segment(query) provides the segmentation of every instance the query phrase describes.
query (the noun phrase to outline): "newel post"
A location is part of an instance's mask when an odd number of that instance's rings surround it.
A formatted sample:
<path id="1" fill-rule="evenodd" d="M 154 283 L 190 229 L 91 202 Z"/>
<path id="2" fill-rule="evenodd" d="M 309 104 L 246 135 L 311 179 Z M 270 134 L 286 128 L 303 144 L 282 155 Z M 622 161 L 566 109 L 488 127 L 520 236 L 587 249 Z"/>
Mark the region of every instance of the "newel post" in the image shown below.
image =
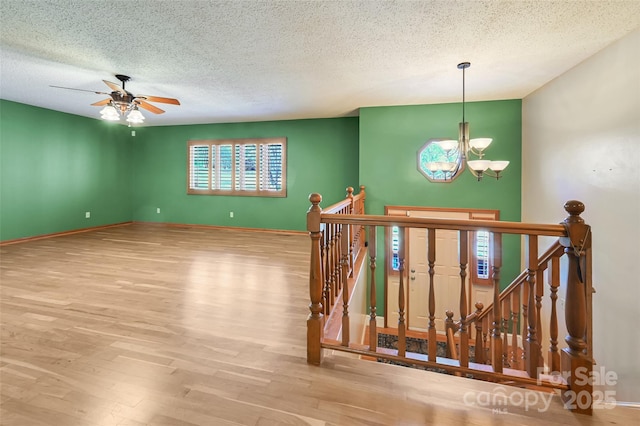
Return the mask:
<path id="1" fill-rule="evenodd" d="M 568 258 L 568 265 L 566 273 L 566 287 L 565 318 L 568 335 L 565 339 L 568 347 L 561 351 L 561 368 L 563 375 L 567 375 L 568 390 L 562 393 L 562 398 L 569 408 L 579 413 L 592 414 L 592 404 L 593 386 L 590 379 L 593 367 L 593 361 L 586 353 L 587 343 L 585 338 L 587 331 L 587 322 L 592 318 L 587 318 L 586 295 L 586 284 L 590 278 L 585 275 L 591 270 L 586 264 L 586 252 L 591 246 L 590 226 L 585 224 L 580 215 L 585 209 L 583 202 L 571 200 L 563 205 L 569 216 L 563 222 L 568 235 L 559 239 Z"/>
<path id="2" fill-rule="evenodd" d="M 312 204 L 307 213 L 307 227 L 311 240 L 311 252 L 309 282 L 310 300 L 311 302 L 309 306 L 310 312 L 307 321 L 307 363 L 318 365 L 322 362 L 322 354 L 321 341 L 323 337 L 324 325 L 324 319 L 322 301 L 322 293 L 324 280 L 322 274 L 321 249 L 320 243 L 321 235 L 321 216 L 322 210 L 319 204 L 322 200 L 321 194 L 314 193 L 309 195 L 309 200 Z"/>

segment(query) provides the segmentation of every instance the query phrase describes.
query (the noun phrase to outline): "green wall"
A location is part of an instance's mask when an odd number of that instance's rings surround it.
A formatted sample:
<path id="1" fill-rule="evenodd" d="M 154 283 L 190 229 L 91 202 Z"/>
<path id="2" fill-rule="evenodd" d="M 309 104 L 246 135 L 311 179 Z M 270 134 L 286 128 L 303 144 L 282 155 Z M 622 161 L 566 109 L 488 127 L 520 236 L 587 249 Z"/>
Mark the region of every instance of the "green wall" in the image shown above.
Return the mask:
<path id="1" fill-rule="evenodd" d="M 508 221 L 521 221 L 521 100 L 466 103 L 466 119 L 470 124 L 470 137 L 490 137 L 494 139 L 492 144 L 486 151 L 486 158 L 498 160 L 509 160 L 510 164 L 500 180 L 485 178 L 479 183 L 467 170 L 451 183 L 431 183 L 417 169 L 416 153 L 429 138 L 458 138 L 458 124 L 461 120 L 463 106 L 459 103 L 431 105 L 376 107 L 360 109 L 359 160 L 360 183 L 367 186 L 367 214 L 384 214 L 384 205 L 393 205 L 495 209 L 500 210 L 500 219 Z M 501 284 L 506 285 L 520 272 L 520 237 L 505 236 L 503 240 L 504 250 L 504 262 Z M 378 294 L 382 294 L 383 268 L 379 268 L 378 285 Z M 384 259 L 384 246 L 379 244 L 379 259 Z M 384 237 L 380 232 L 379 241 Z"/>
<path id="2" fill-rule="evenodd" d="M 358 186 L 358 117 L 345 118 L 175 126 L 139 128 L 133 141 L 134 163 L 133 184 L 134 208 L 133 217 L 135 221 L 165 222 L 275 229 L 306 230 L 305 213 L 309 206 L 308 195 L 313 192 L 322 193 L 325 206 L 344 199 L 346 186 Z M 187 141 L 194 139 L 257 138 L 282 136 L 287 138 L 287 198 L 196 195 L 186 194 Z M 234 212 L 234 218 L 230 218 L 230 212 Z"/>
<path id="3" fill-rule="evenodd" d="M 306 230 L 305 213 L 309 206 L 308 195 L 312 192 L 321 192 L 327 205 L 344 199 L 346 186 L 358 186 L 358 117 L 326 119 L 135 128 L 136 137 L 127 126 L 0 100 L 0 241 L 129 221 L 164 222 L 292 230 Z M 287 198 L 186 195 L 187 140 L 191 139 L 287 137 Z M 91 211 L 91 218 L 85 219 L 85 211 Z M 232 210 L 235 218 L 229 217 Z"/>
<path id="4" fill-rule="evenodd" d="M 458 123 L 461 119 L 461 103 L 451 104 L 361 108 L 359 117 L 324 119 L 136 128 L 136 137 L 125 126 L 0 100 L 0 241 L 128 221 L 162 222 L 292 230 L 304 230 L 309 192 L 322 193 L 324 207 L 343 198 L 345 186 L 367 185 L 367 214 L 383 214 L 385 205 L 499 209 L 502 220 L 521 221 L 521 100 L 466 103 L 466 117 L 470 124 L 471 137 L 493 137 L 494 143 L 487 149 L 487 158 L 512 161 L 501 180 L 485 179 L 480 183 L 467 171 L 452 183 L 431 183 L 417 170 L 416 153 L 428 139 L 438 137 L 457 138 Z M 191 195 L 186 194 L 187 140 L 194 139 L 287 137 L 287 198 Z M 520 271 L 520 239 L 505 235 L 502 284 L 506 286 Z M 383 268 L 378 268 L 378 294 L 383 294 Z M 378 259 L 384 259 L 383 245 L 379 244 Z M 85 211 L 91 211 L 91 219 L 85 219 Z"/>
<path id="5" fill-rule="evenodd" d="M 8 240 L 127 221 L 131 220 L 131 146 L 126 137 L 126 128 L 101 121 L 29 106 L 0 99 L 0 240 Z M 84 215 L 88 210 L 92 216 L 87 220 Z"/>
<path id="6" fill-rule="evenodd" d="M 503 220 L 520 221 L 521 151 L 521 100 L 466 103 L 466 114 L 472 136 L 493 136 L 494 142 L 487 152 L 489 158 L 511 160 L 502 180 L 485 179 L 477 183 L 468 171 L 452 183 L 431 183 L 416 169 L 416 153 L 427 139 L 435 137 L 456 138 L 461 112 L 461 104 L 451 104 L 361 108 L 360 117 L 325 119 L 136 128 L 136 137 L 124 126 L 6 101 L 0 101 L 0 155 L 1 159 L 0 216 L 0 239 L 5 240 L 128 221 L 164 222 L 294 230 L 304 230 L 309 192 L 319 192 L 324 196 L 324 207 L 343 198 L 345 186 L 367 185 L 367 214 L 382 214 L 386 205 L 402 205 L 499 209 Z M 252 138 L 287 136 L 288 164 L 286 198 L 186 195 L 187 140 L 192 139 Z M 520 243 L 518 238 L 505 238 L 503 283 L 508 283 L 520 270 Z M 85 211 L 91 211 L 91 219 L 85 219 Z M 379 259 L 383 258 L 382 245 Z"/>

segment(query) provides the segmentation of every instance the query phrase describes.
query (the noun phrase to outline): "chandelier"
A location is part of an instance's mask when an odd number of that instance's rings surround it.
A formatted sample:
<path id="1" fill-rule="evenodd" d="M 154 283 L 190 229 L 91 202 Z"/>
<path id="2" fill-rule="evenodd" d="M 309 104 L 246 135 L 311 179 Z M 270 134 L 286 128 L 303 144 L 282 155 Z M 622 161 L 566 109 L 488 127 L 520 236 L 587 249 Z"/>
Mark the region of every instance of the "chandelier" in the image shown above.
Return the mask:
<path id="1" fill-rule="evenodd" d="M 492 142 L 492 138 L 469 138 L 469 123 L 465 121 L 465 70 L 470 67 L 470 62 L 462 62 L 456 66 L 463 71 L 462 121 L 459 123 L 458 136 L 458 140 L 439 140 L 434 142 L 443 150 L 447 161 L 434 161 L 426 163 L 426 167 L 431 173 L 441 172 L 445 181 L 451 180 L 459 174 L 457 173 L 464 169 L 466 164 L 470 172 L 480 181 L 484 175 L 500 179 L 500 174 L 509 165 L 509 161 L 493 161 L 484 159 L 484 151 Z"/>

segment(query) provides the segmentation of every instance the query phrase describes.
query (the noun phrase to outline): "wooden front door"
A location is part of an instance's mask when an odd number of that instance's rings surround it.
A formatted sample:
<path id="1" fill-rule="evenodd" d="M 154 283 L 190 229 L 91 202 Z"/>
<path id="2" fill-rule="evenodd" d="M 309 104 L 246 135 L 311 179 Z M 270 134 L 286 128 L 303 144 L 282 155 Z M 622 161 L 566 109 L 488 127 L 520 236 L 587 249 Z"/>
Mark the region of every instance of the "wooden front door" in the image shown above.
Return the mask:
<path id="1" fill-rule="evenodd" d="M 409 229 L 404 237 L 406 250 L 404 275 L 407 325 L 411 330 L 424 331 L 428 328 L 429 313 L 428 309 L 429 277 L 427 254 L 428 244 L 426 229 Z M 445 312 L 451 310 L 456 321 L 460 318 L 459 298 L 461 281 L 458 251 L 458 230 L 436 230 L 436 255 L 434 271 L 435 315 L 435 323 L 437 331 L 444 331 Z M 408 207 L 387 207 L 385 213 L 389 215 L 408 216 L 421 218 L 494 220 L 498 218 L 499 211 Z M 491 287 L 474 282 L 471 269 L 474 265 L 471 260 L 474 253 L 473 240 L 470 235 L 471 252 L 469 256 L 470 261 L 467 267 L 468 274 L 465 283 L 468 300 L 467 313 L 473 312 L 475 302 L 480 301 L 487 306 L 492 299 Z M 398 320 L 398 301 L 399 275 L 387 261 L 387 282 L 386 319 L 387 327 L 396 328 Z M 393 237 L 388 232 L 387 245 L 392 244 Z M 390 247 L 387 247 L 387 259 L 390 259 Z"/>

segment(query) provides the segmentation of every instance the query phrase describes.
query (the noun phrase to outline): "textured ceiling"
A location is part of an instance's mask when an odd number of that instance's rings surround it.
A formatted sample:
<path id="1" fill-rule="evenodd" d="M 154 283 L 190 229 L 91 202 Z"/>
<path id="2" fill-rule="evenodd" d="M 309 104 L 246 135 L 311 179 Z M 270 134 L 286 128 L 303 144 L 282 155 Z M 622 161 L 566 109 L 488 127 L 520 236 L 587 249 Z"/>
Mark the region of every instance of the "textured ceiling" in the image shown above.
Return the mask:
<path id="1" fill-rule="evenodd" d="M 333 117 L 358 114 L 358 107 L 460 102 L 463 77 L 455 65 L 466 60 L 473 63 L 466 76 L 467 101 L 522 98 L 640 26 L 640 1 L 431 1 L 273 1 L 242 0 L 222 1 L 91 1 L 83 0 L 29 1 L 1 0 L 0 5 L 1 64 L 0 98 L 84 116 L 97 118 L 99 109 L 88 104 L 104 99 L 104 95 L 53 88 L 49 85 L 108 92 L 101 79 L 117 82 L 113 74 L 131 75 L 127 90 L 139 94 L 179 98 L 182 106 L 156 104 L 167 111 L 162 116 L 145 113 L 147 125 L 158 125 Z"/>

